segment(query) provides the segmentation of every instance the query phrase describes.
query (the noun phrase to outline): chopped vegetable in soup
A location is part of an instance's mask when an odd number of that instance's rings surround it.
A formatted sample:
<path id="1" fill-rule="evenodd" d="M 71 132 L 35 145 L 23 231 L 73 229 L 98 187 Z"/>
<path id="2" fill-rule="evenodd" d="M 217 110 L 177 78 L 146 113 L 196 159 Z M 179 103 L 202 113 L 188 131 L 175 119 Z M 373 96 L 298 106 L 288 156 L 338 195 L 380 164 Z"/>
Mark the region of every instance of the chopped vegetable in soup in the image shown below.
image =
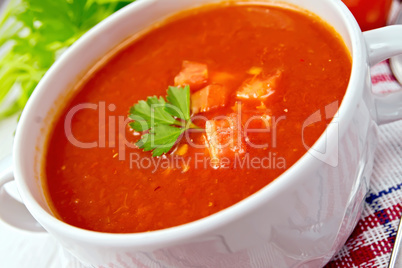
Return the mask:
<path id="1" fill-rule="evenodd" d="M 351 71 L 350 54 L 339 36 L 330 26 L 311 14 L 301 11 L 277 6 L 245 4 L 241 5 L 222 4 L 183 13 L 152 29 L 115 54 L 86 80 L 55 122 L 49 138 L 44 168 L 49 202 L 60 219 L 74 226 L 96 231 L 118 233 L 144 232 L 181 225 L 210 215 L 228 207 L 253 194 L 274 180 L 304 155 L 324 131 L 334 114 L 325 114 L 327 105 L 340 105 L 348 84 Z M 306 120 L 317 111 L 323 114 L 322 119 L 307 125 Z"/>

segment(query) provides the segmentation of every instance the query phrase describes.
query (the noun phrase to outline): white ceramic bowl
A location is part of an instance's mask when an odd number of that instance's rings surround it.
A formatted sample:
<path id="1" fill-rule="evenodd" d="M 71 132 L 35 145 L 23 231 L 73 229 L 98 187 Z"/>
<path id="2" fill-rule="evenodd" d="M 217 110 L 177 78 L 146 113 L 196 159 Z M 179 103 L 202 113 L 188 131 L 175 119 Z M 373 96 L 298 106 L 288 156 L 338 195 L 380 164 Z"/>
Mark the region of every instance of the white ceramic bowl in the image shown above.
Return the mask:
<path id="1" fill-rule="evenodd" d="M 315 13 L 335 28 L 343 38 L 352 55 L 353 61 L 352 73 L 349 86 L 338 113 L 324 133 L 309 152 L 275 181 L 248 198 L 224 210 L 206 218 L 184 225 L 163 230 L 134 234 L 112 234 L 93 232 L 73 227 L 62 222 L 53 216 L 44 198 L 40 179 L 41 159 L 45 141 L 44 129 L 49 128 L 50 116 L 55 103 L 61 98 L 70 94 L 69 89 L 98 59 L 129 37 L 179 11 L 217 1 L 211 0 L 142 0 L 132 4 L 108 18 L 86 34 L 69 49 L 52 67 L 41 81 L 28 103 L 21 117 L 16 134 L 14 152 L 14 168 L 1 174 L 0 186 L 15 179 L 24 203 L 36 220 L 68 250 L 84 263 L 96 267 L 319 267 L 325 265 L 344 243 L 354 228 L 360 215 L 364 198 L 368 190 L 377 135 L 377 124 L 398 119 L 402 116 L 397 107 L 399 96 L 374 96 L 371 91 L 369 68 L 372 64 L 402 52 L 402 41 L 394 37 L 402 35 L 402 27 L 396 26 L 368 32 L 363 35 L 354 19 L 341 1 L 327 0 L 288 0 L 267 2 L 273 4 L 292 4 Z M 264 3 L 268 1 L 252 1 Z"/>

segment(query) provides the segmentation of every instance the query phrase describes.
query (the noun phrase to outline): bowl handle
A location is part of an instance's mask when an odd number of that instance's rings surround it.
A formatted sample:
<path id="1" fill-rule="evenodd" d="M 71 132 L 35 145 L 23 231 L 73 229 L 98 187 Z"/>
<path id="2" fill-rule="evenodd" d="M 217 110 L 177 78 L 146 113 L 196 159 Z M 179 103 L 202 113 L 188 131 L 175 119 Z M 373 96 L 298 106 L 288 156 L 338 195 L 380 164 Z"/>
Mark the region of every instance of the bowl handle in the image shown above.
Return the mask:
<path id="1" fill-rule="evenodd" d="M 372 66 L 384 60 L 392 57 L 402 53 L 402 25 L 392 25 L 385 27 L 376 29 L 364 32 L 363 34 L 365 38 L 368 50 L 369 55 L 370 65 Z"/>
<path id="2" fill-rule="evenodd" d="M 368 50 L 370 67 L 382 61 L 397 55 L 402 54 L 402 25 L 393 25 L 369 31 L 363 33 Z M 384 94 L 374 94 L 377 113 L 377 124 L 383 124 L 388 123 L 402 119 L 402 91 L 395 92 Z"/>
<path id="3" fill-rule="evenodd" d="M 0 170 L 0 219 L 6 223 L 12 226 L 26 231 L 37 232 L 46 232 L 43 228 L 32 216 L 25 206 L 14 197 L 12 196 L 6 191 L 5 186 L 15 186 L 9 184 L 14 184 L 13 166 L 10 162 L 10 157 L 9 157 L 1 161 L 0 166 L 4 168 Z"/>

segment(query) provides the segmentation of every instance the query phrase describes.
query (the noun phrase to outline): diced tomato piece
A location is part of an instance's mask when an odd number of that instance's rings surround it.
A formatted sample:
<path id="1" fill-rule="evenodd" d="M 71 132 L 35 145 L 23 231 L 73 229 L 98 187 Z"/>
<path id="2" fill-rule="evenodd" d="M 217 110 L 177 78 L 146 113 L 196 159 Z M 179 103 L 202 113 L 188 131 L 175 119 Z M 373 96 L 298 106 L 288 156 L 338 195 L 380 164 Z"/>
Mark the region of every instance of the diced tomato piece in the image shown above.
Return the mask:
<path id="1" fill-rule="evenodd" d="M 275 74 L 269 77 L 264 79 L 258 76 L 252 78 L 245 81 L 237 92 L 236 94 L 237 98 L 242 99 L 256 99 L 263 100 L 267 98 L 274 93 L 282 75 L 282 71 L 278 70 Z"/>
<path id="2" fill-rule="evenodd" d="M 207 65 L 200 63 L 188 61 L 183 61 L 182 65 L 182 69 L 179 74 L 174 78 L 175 86 L 182 86 L 189 85 L 191 92 L 197 91 L 198 90 L 205 86 L 208 81 L 208 72 Z"/>
<path id="3" fill-rule="evenodd" d="M 193 114 L 201 112 L 206 112 L 214 108 L 225 106 L 227 104 L 230 94 L 230 92 L 228 88 L 224 86 L 216 84 L 212 84 L 207 86 L 204 88 L 196 92 L 191 95 L 191 110 Z"/>
<path id="4" fill-rule="evenodd" d="M 246 146 L 241 122 L 238 114 L 233 113 L 228 115 L 226 119 L 212 120 L 208 120 L 206 123 L 206 136 L 208 148 L 211 159 L 220 161 L 219 160 L 225 157 L 232 159 L 237 155 L 235 154 L 241 155 L 246 152 Z"/>

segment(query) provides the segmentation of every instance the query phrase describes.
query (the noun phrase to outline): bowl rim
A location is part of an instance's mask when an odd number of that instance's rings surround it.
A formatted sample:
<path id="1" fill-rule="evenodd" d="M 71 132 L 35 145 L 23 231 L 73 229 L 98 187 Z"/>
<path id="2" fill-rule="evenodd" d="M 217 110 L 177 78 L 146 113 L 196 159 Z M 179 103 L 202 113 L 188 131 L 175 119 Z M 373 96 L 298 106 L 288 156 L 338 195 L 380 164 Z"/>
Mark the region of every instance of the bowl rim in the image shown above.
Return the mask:
<path id="1" fill-rule="evenodd" d="M 32 194 L 24 178 L 28 177 L 20 161 L 24 155 L 23 141 L 29 130 L 24 122 L 31 119 L 28 114 L 30 110 L 34 108 L 38 101 L 39 92 L 44 91 L 43 82 L 53 75 L 53 70 L 62 66 L 73 50 L 83 46 L 85 42 L 89 42 L 93 36 L 102 34 L 106 25 L 118 23 L 123 14 L 135 13 L 138 7 L 145 3 L 156 0 L 144 0 L 134 2 L 113 14 L 101 22 L 81 37 L 50 69 L 38 86 L 29 100 L 22 114 L 17 128 L 14 146 L 14 169 L 16 181 L 23 200 L 28 209 L 43 227 L 50 232 L 65 233 L 70 237 L 78 241 L 83 241 L 95 244 L 106 244 L 110 246 L 116 245 L 124 247 L 161 245 L 174 243 L 203 235 L 203 234 L 222 227 L 256 210 L 274 196 L 296 180 L 302 169 L 309 169 L 318 167 L 316 159 L 310 154 L 306 153 L 275 180 L 252 195 L 225 209 L 201 219 L 181 225 L 155 231 L 138 233 L 106 233 L 87 230 L 70 225 L 58 219 L 43 209 Z M 361 84 L 361 78 L 368 63 L 366 49 L 360 29 L 354 18 L 342 2 L 326 0 L 328 5 L 332 7 L 341 17 L 347 28 L 347 32 L 351 40 L 352 71 L 348 87 L 338 111 L 339 116 L 335 117 L 331 123 L 339 124 L 341 121 L 339 139 L 345 131 L 351 120 L 349 115 L 353 114 L 362 93 Z M 311 148 L 321 148 L 326 139 L 336 137 L 337 133 L 327 128 Z"/>

